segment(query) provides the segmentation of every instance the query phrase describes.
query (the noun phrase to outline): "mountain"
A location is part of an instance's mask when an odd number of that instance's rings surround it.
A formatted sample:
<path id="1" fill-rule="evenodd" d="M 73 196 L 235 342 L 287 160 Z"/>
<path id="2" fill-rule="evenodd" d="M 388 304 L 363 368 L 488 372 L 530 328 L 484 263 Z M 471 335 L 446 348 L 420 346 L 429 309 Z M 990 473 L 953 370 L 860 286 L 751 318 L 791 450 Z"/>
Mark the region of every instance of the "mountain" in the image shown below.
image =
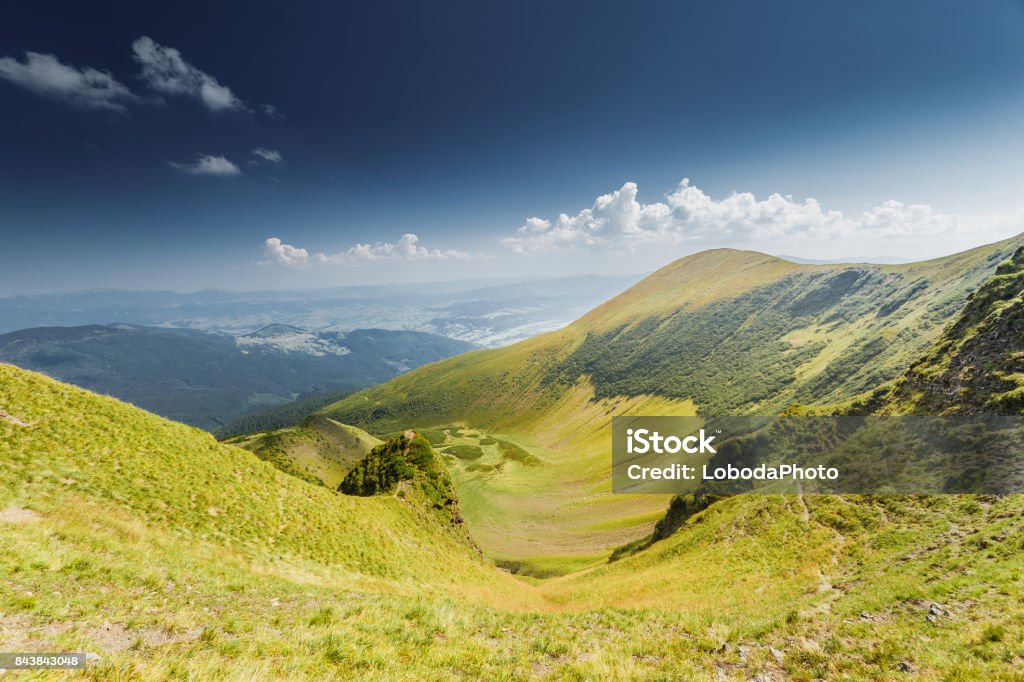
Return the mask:
<path id="1" fill-rule="evenodd" d="M 611 496 L 608 486 L 611 415 L 779 413 L 792 403 L 833 404 L 866 394 L 893 380 L 932 345 L 974 291 L 1024 242 L 1019 237 L 940 259 L 899 265 L 801 265 L 758 253 L 721 249 L 695 254 L 668 265 L 564 329 L 504 348 L 476 351 L 408 373 L 385 384 L 353 394 L 321 410 L 322 415 L 380 434 L 403 428 L 460 427 L 477 437 L 510 442 L 541 462 L 539 466 L 510 465 L 497 469 L 496 453 L 454 463 L 453 474 L 473 536 L 489 554 L 503 560 L 531 565 L 549 564 L 551 556 L 574 557 L 571 567 L 603 560 L 613 548 L 649 533 L 669 502 L 657 496 Z M 472 444 L 460 436 L 457 444 Z"/>
<path id="2" fill-rule="evenodd" d="M 253 411 L 289 402 L 307 394 L 342 393 L 381 382 L 420 365 L 455 355 L 473 347 L 469 343 L 418 332 L 367 329 L 348 332 L 314 332 L 284 325 L 269 326 L 247 334 L 233 335 L 192 330 L 115 324 L 27 329 L 0 336 L 0 360 L 38 371 L 86 388 L 119 397 L 166 417 L 211 430 Z"/>
<path id="3" fill-rule="evenodd" d="M 1024 410 L 1024 247 L 998 267 L 992 277 L 968 297 L 966 305 L 954 322 L 948 326 L 933 347 L 911 366 L 885 398 L 886 410 L 890 412 L 924 414 L 967 414 L 974 413 L 1021 414 Z"/>
<path id="4" fill-rule="evenodd" d="M 245 450 L 216 442 L 209 434 L 34 373 L 0 363 L 0 623 L 0 647 L 9 651 L 89 651 L 98 655 L 86 674 L 93 679 L 694 679 L 1014 679 L 1019 670 L 1024 614 L 1020 593 L 1024 495 L 983 498 L 955 496 L 748 496 L 726 499 L 695 514 L 676 533 L 643 553 L 547 582 L 516 578 L 494 566 L 468 543 L 457 520 L 431 497 L 429 481 L 439 456 L 420 437 L 392 439 L 376 458 L 397 457 L 411 467 L 394 486 L 370 495 L 345 495 L 282 472 Z"/>
<path id="5" fill-rule="evenodd" d="M 310 330 L 343 332 L 370 327 L 433 333 L 487 347 L 503 346 L 533 335 L 562 327 L 589 309 L 626 288 L 640 277 L 608 276 L 583 276 L 541 279 L 497 279 L 369 286 L 354 286 L 311 290 L 238 292 L 207 290 L 192 293 L 106 290 L 0 298 L 0 333 L 33 327 L 119 322 L 145 326 L 162 326 L 238 334 L 269 325 L 283 324 Z"/>
<path id="6" fill-rule="evenodd" d="M 312 415 L 293 426 L 228 438 L 224 442 L 244 448 L 254 453 L 261 459 L 269 462 L 283 471 L 320 485 L 336 488 L 352 468 L 375 447 L 380 444 L 380 440 L 361 430 L 317 415 Z"/>
<path id="7" fill-rule="evenodd" d="M 969 414 L 1024 415 L 1024 302 L 1024 247 L 1020 247 L 977 289 L 969 294 L 965 305 L 930 348 L 896 379 L 857 400 L 816 410 L 799 406 L 786 412 L 851 415 L 964 415 Z M 651 535 L 618 548 L 611 556 L 615 559 L 646 549 L 672 535 L 691 518 L 721 498 L 704 492 L 674 496 L 665 515 L 657 522 Z M 893 428 L 883 426 L 881 434 L 873 435 L 866 426 L 860 430 L 861 463 L 870 461 L 864 444 L 877 439 L 883 444 L 893 437 Z M 972 452 L 971 464 L 993 476 L 999 476 L 998 461 L 980 467 L 981 456 Z M 914 472 L 915 479 L 943 473 L 939 462 L 932 460 L 929 472 Z M 762 438 L 773 438 L 770 424 L 762 433 Z M 953 473 L 962 478 L 963 470 Z M 957 428 L 957 422 L 951 422 L 951 428 Z"/>

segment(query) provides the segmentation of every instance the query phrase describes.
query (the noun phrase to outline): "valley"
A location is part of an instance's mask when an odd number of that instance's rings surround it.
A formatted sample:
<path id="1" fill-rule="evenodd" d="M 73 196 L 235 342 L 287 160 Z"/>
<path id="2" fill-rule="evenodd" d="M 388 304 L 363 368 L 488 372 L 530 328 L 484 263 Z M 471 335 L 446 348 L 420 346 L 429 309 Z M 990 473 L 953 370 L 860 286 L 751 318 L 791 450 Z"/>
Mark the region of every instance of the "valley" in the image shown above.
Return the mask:
<path id="1" fill-rule="evenodd" d="M 607 429 L 611 415 L 707 414 L 700 372 L 726 387 L 742 386 L 758 399 L 736 404 L 750 413 L 774 411 L 932 412 L 926 380 L 941 386 L 955 370 L 973 387 L 965 403 L 996 411 L 1016 389 L 977 381 L 995 367 L 1001 381 L 1016 381 L 1019 346 L 1004 333 L 1016 323 L 1021 284 L 1018 239 L 899 273 L 933 278 L 913 296 L 876 284 L 861 293 L 876 303 L 854 304 L 826 296 L 847 268 L 785 264 L 766 257 L 715 252 L 682 261 L 660 276 L 683 284 L 696 268 L 713 289 L 677 295 L 673 310 L 645 282 L 624 295 L 633 307 L 659 314 L 674 334 L 631 336 L 629 323 L 615 299 L 565 330 L 497 350 L 477 350 L 421 368 L 344 399 L 290 425 L 218 441 L 207 433 L 14 366 L 0 364 L 0 570 L 2 646 L 96 651 L 100 656 L 85 674 L 95 679 L 201 677 L 666 679 L 883 679 L 911 674 L 924 679 L 1013 679 L 1024 639 L 1023 495 L 744 495 L 700 502 L 657 495 L 613 496 L 608 487 Z M 645 357 L 664 358 L 666 338 L 707 333 L 701 326 L 673 323 L 718 302 L 741 310 L 743 321 L 705 355 L 729 358 L 736 348 L 788 357 L 791 338 L 826 323 L 839 348 L 823 343 L 799 357 L 797 367 L 819 367 L 791 383 L 751 386 L 745 364 L 657 366 L 673 380 L 653 389 L 604 372 L 601 353 L 572 358 L 589 343 L 604 343 L 641 369 Z M 864 365 L 847 361 L 849 351 L 960 299 L 951 324 L 923 325 L 925 340 L 876 351 L 885 381 L 862 392 Z M 745 287 L 706 276 L 706 266 L 742 273 L 736 261 L 749 265 Z M 903 312 L 880 315 L 878 300 L 896 295 Z M 832 403 L 794 404 L 805 391 L 822 391 Z"/>
<path id="2" fill-rule="evenodd" d="M 1024 2 L 883 2 L 294 2 L 54 3 L 6 3 L 0 24 L 0 513 L 0 682 L 1024 682 L 1024 96 Z"/>
<path id="3" fill-rule="evenodd" d="M 264 327 L 281 324 L 319 332 L 342 332 L 370 328 L 437 334 L 483 347 L 498 347 L 565 326 L 583 313 L 636 282 L 641 277 L 607 275 L 521 279 L 508 278 L 384 285 L 370 285 L 284 291 L 236 291 L 206 290 L 194 292 L 98 290 L 58 294 L 38 294 L 0 298 L 0 334 L 27 328 L 123 323 L 137 326 L 178 328 L 242 335 Z"/>
<path id="4" fill-rule="evenodd" d="M 970 679 L 1005 679 L 1018 664 L 1024 609 L 1017 599 L 1024 567 L 1015 545 L 1024 517 L 1020 495 L 993 499 L 948 496 L 866 498 L 762 496 L 726 499 L 693 516 L 677 532 L 642 553 L 546 582 L 511 577 L 477 552 L 456 523 L 439 515 L 409 486 L 393 494 L 349 498 L 283 473 L 244 450 L 215 442 L 210 436 L 118 402 L 0 364 L 0 405 L 18 421 L 0 420 L 0 548 L 0 578 L 9 588 L 0 595 L 3 646 L 81 649 L 100 653 L 86 675 L 94 679 L 179 677 L 475 678 L 492 676 L 663 679 L 875 677 L 910 669 L 928 678 L 954 674 Z"/>
<path id="5" fill-rule="evenodd" d="M 425 367 L 322 408 L 319 413 L 379 435 L 407 427 L 427 429 L 452 423 L 515 443 L 544 462 L 544 466 L 486 475 L 457 471 L 455 477 L 471 528 L 487 554 L 528 565 L 532 557 L 571 556 L 570 566 L 610 554 L 617 546 L 651 533 L 655 515 L 667 505 L 667 497 L 611 495 L 609 443 L 611 415 L 775 414 L 795 404 L 836 405 L 855 401 L 892 381 L 929 348 L 967 299 L 1023 241 L 1019 237 L 937 260 L 897 265 L 800 265 L 758 253 L 721 249 L 700 253 L 672 263 L 563 329 L 504 348 L 475 351 Z"/>

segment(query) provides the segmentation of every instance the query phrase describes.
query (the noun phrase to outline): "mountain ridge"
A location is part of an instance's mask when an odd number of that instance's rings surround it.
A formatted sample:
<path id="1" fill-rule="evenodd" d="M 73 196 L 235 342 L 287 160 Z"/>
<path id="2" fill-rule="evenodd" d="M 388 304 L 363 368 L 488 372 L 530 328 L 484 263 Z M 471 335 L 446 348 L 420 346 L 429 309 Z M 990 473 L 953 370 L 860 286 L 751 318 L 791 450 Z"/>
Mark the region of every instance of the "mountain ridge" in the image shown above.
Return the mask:
<path id="1" fill-rule="evenodd" d="M 611 496 L 607 486 L 610 415 L 614 414 L 779 413 L 793 403 L 828 405 L 852 399 L 897 378 L 941 333 L 948 320 L 1024 239 L 1020 236 L 942 258 L 900 265 L 800 265 L 755 252 L 719 249 L 688 256 L 663 268 L 565 328 L 503 348 L 473 351 L 414 371 L 376 387 L 360 391 L 320 410 L 322 415 L 381 435 L 404 428 L 427 429 L 455 424 L 516 445 L 544 463 L 544 467 L 483 472 L 456 461 L 453 475 L 476 539 L 492 556 L 511 561 L 551 555 L 606 556 L 612 548 L 650 533 L 669 500 L 655 496 Z M 544 528 L 541 534 L 523 528 Z"/>

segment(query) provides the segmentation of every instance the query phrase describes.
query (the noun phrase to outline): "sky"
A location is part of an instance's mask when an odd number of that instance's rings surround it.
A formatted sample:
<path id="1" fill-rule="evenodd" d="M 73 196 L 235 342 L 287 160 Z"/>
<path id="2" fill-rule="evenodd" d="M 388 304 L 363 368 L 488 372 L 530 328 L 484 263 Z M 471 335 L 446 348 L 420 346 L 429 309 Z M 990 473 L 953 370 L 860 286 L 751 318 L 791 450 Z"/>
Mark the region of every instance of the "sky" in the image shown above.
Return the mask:
<path id="1" fill-rule="evenodd" d="M 98 288 L 155 289 L 265 289 L 468 278 L 646 272 L 705 248 L 734 247 L 818 259 L 935 257 L 1024 232 L 1024 6 L 1020 1 L 788 2 L 515 2 L 241 3 L 12 3 L 0 28 L 0 296 Z"/>

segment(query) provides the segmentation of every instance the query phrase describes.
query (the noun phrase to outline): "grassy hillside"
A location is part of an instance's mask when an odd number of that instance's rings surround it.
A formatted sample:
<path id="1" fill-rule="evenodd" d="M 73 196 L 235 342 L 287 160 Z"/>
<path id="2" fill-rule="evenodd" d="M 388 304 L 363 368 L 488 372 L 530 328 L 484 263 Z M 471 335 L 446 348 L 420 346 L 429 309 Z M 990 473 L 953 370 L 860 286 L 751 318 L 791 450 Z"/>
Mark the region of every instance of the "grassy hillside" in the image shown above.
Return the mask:
<path id="1" fill-rule="evenodd" d="M 346 333 L 312 332 L 283 325 L 271 325 L 253 333 L 241 335 L 210 333 L 189 329 L 161 328 L 119 324 L 99 326 L 33 328 L 0 335 L 0 360 L 125 400 L 166 417 L 213 431 L 246 414 L 282 404 L 313 393 L 340 394 L 385 381 L 406 370 L 472 349 L 472 344 L 426 333 L 364 329 Z"/>
<path id="2" fill-rule="evenodd" d="M 963 311 L 927 353 L 912 365 L 885 400 L 886 410 L 903 413 L 940 414 L 986 413 L 1017 414 L 1024 412 L 1024 247 L 998 267 L 994 275 L 970 297 Z"/>
<path id="3" fill-rule="evenodd" d="M 1020 400 L 1024 352 L 1024 247 L 1020 247 L 976 290 L 969 294 L 966 305 L 946 327 L 936 342 L 897 379 L 854 401 L 817 410 L 793 405 L 786 413 L 819 413 L 903 415 L 1023 414 L 1024 406 Z M 698 513 L 722 498 L 704 493 L 674 496 L 665 515 L 660 518 L 651 535 L 617 549 L 613 559 L 638 553 L 669 537 Z M 951 474 L 934 461 L 928 469 L 914 474 L 914 479 L 922 481 Z M 871 426 L 861 430 L 867 440 L 891 438 L 892 429 L 883 427 L 881 435 L 871 436 Z M 983 464 L 988 475 L 999 476 L 999 462 Z M 870 462 L 866 453 L 860 453 L 859 463 Z M 976 453 L 973 457 L 976 467 L 982 458 Z M 770 427 L 762 435 L 772 438 Z"/>
<path id="4" fill-rule="evenodd" d="M 245 450 L 221 444 L 202 431 L 162 419 L 110 398 L 98 396 L 0 363 L 0 449 L 0 480 L 8 504 L 31 501 L 38 512 L 73 506 L 96 509 L 110 504 L 142 521 L 170 529 L 174 535 L 187 542 L 212 542 L 229 546 L 241 556 L 270 564 L 287 559 L 292 565 L 357 582 L 378 577 L 407 578 L 438 585 L 453 584 L 453 577 L 425 570 L 426 544 L 432 557 L 440 553 L 456 572 L 486 571 L 486 565 L 468 557 L 460 540 L 450 535 L 442 524 L 429 522 L 434 516 L 393 496 L 358 498 L 345 496 L 287 475 Z M 421 538 L 421 543 L 408 543 L 402 536 Z"/>
<path id="5" fill-rule="evenodd" d="M 1024 635 L 1023 509 L 1020 495 L 997 499 L 763 497 L 725 500 L 693 516 L 677 533 L 639 556 L 540 584 L 523 583 L 492 567 L 453 530 L 450 521 L 399 494 L 348 497 L 282 473 L 244 450 L 217 443 L 210 436 L 121 403 L 0 364 L 0 647 L 6 650 L 88 650 L 102 657 L 84 676 L 95 679 L 695 679 L 902 679 L 909 671 L 924 679 L 1018 679 Z"/>
<path id="6" fill-rule="evenodd" d="M 488 554 L 507 561 L 570 555 L 580 560 L 605 556 L 614 546 L 649 533 L 668 501 L 654 496 L 612 497 L 608 485 L 610 417 L 617 414 L 778 413 L 791 403 L 830 404 L 849 400 L 896 378 L 937 339 L 947 321 L 961 309 L 967 299 L 1022 242 L 1020 237 L 941 259 L 901 265 L 801 265 L 756 253 L 720 249 L 693 255 L 669 265 L 566 328 L 501 349 L 471 352 L 421 369 L 350 396 L 322 410 L 323 415 L 381 434 L 405 427 L 427 428 L 456 424 L 484 436 L 512 442 L 543 462 L 543 466 L 484 472 L 457 466 L 454 475 L 473 533 Z"/>
<path id="7" fill-rule="evenodd" d="M 335 489 L 352 467 L 382 441 L 359 429 L 342 424 L 318 415 L 311 415 L 295 426 L 261 432 L 245 436 L 229 438 L 225 442 L 248 450 L 285 472 L 300 477 L 307 481 Z"/>

